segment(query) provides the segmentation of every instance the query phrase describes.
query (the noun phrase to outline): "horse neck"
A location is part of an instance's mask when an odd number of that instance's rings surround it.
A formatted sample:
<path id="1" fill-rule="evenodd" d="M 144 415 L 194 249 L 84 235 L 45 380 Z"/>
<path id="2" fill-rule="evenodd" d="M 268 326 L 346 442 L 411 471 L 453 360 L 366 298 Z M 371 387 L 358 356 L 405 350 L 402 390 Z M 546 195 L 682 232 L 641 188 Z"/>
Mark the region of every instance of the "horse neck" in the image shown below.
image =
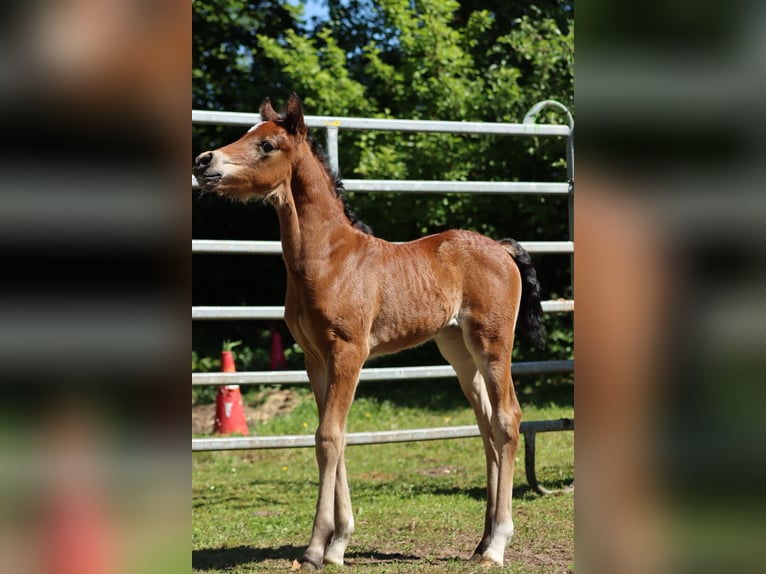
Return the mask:
<path id="1" fill-rule="evenodd" d="M 329 255 L 331 243 L 335 242 L 345 233 L 353 234 L 353 230 L 346 217 L 342 205 L 334 189 L 334 181 L 309 150 L 295 164 L 286 199 L 278 208 L 283 256 L 288 269 L 294 272 L 309 273 L 317 266 L 324 265 Z"/>

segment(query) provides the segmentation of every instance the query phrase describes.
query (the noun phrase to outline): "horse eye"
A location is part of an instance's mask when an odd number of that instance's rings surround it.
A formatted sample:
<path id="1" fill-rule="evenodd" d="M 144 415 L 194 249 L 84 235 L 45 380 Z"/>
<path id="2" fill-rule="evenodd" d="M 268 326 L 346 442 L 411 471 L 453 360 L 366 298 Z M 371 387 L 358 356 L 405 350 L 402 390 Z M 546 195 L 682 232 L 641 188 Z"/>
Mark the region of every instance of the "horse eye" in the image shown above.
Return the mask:
<path id="1" fill-rule="evenodd" d="M 270 153 L 270 152 L 274 151 L 275 147 L 273 144 L 268 141 L 262 141 L 260 144 L 261 149 L 266 153 Z"/>

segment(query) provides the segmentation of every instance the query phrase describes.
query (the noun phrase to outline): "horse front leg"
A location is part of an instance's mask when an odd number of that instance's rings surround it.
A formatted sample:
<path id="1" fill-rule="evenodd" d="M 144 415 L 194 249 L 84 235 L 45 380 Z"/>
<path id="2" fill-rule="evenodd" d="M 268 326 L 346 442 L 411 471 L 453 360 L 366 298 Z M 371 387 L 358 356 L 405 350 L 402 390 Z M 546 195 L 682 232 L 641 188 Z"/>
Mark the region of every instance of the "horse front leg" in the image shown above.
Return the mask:
<path id="1" fill-rule="evenodd" d="M 324 492 L 323 488 L 323 471 L 319 453 L 317 449 L 316 457 L 320 470 L 320 485 L 317 506 L 310 545 L 300 559 L 301 570 L 313 570 L 321 568 L 324 545 L 319 543 L 319 539 L 327 526 L 317 522 L 321 501 L 329 496 L 326 491 L 329 481 L 324 480 Z M 327 369 L 322 361 L 306 350 L 304 355 L 305 365 L 317 406 L 319 423 L 324 420 L 326 400 L 328 388 Z"/>
<path id="2" fill-rule="evenodd" d="M 354 525 L 346 474 L 344 453 L 345 445 L 345 429 L 348 412 L 353 398 L 362 364 L 366 356 L 356 348 L 346 343 L 341 345 L 336 344 L 331 352 L 326 374 L 327 384 L 323 404 L 320 408 L 320 421 L 315 436 L 317 461 L 319 469 L 319 489 L 312 535 L 309 545 L 300 560 L 303 570 L 318 570 L 326 559 L 327 563 L 341 564 Z"/>

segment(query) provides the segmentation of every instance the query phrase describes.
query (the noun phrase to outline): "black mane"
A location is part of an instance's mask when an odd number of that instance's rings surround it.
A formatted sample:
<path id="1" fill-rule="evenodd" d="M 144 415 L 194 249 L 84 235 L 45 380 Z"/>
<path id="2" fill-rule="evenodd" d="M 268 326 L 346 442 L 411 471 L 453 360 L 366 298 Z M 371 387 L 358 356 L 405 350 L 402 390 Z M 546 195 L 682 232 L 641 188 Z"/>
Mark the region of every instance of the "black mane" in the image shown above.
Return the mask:
<path id="1" fill-rule="evenodd" d="M 372 228 L 361 220 L 353 211 L 348 204 L 343 183 L 339 175 L 332 169 L 327 155 L 318 140 L 311 135 L 307 139 L 312 152 L 320 161 L 323 167 L 333 180 L 335 192 L 343 205 L 344 213 L 353 226 L 357 229 L 369 235 L 373 235 Z"/>

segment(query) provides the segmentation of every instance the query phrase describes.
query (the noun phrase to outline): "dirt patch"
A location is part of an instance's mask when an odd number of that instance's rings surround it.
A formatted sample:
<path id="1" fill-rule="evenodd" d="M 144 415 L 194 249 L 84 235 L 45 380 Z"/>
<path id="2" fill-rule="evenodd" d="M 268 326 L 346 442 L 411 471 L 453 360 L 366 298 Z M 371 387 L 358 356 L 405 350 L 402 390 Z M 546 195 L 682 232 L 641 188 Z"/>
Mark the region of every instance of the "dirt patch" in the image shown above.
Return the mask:
<path id="1" fill-rule="evenodd" d="M 458 469 L 456 466 L 442 466 L 433 468 L 418 470 L 417 472 L 422 475 L 431 477 L 436 476 L 443 476 L 456 473 Z"/>
<path id="2" fill-rule="evenodd" d="M 298 405 L 299 399 L 296 393 L 290 389 L 266 389 L 246 400 L 244 404 L 245 417 L 250 429 L 254 428 L 257 424 L 290 412 Z M 192 434 L 212 434 L 213 430 L 216 406 L 214 402 L 210 404 L 192 405 Z"/>
<path id="3" fill-rule="evenodd" d="M 212 434 L 214 422 L 215 410 L 215 404 L 205 404 L 201 405 L 192 405 L 192 434 Z"/>

